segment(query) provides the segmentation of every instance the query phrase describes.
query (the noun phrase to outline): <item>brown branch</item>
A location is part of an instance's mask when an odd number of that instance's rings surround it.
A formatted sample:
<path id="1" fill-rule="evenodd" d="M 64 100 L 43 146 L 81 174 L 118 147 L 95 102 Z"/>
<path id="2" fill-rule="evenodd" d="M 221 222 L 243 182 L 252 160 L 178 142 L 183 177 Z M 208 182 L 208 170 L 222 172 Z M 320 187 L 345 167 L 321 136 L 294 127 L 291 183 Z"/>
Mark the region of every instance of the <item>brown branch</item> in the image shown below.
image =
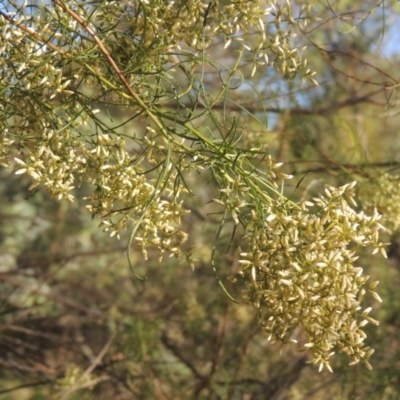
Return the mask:
<path id="1" fill-rule="evenodd" d="M 237 359 L 236 360 L 236 365 L 232 375 L 232 378 L 229 384 L 227 395 L 227 400 L 233 399 L 235 392 L 236 385 L 241 384 L 244 379 L 238 380 L 237 378 L 239 375 L 240 371 L 243 366 L 243 362 L 247 353 L 250 342 L 259 331 L 259 327 L 257 324 L 257 328 L 250 332 L 247 336 L 242 345 Z M 263 382 L 261 381 L 254 380 L 252 383 L 263 385 Z M 258 317 L 254 320 L 258 322 Z M 245 381 L 249 381 L 251 379 L 245 379 Z M 243 335 L 247 334 L 243 331 Z"/>
<path id="2" fill-rule="evenodd" d="M 104 317 L 99 311 L 92 309 L 86 307 L 72 300 L 66 298 L 61 295 L 56 295 L 51 293 L 47 293 L 43 291 L 40 291 L 40 294 L 59 303 L 72 308 L 80 311 L 86 314 L 94 317 L 103 319 Z M 17 287 L 21 287 L 34 294 L 38 293 L 38 288 L 31 288 L 29 284 L 10 277 L 5 274 L 0 274 L 0 280 Z"/>
<path id="3" fill-rule="evenodd" d="M 28 336 L 43 338 L 49 341 L 60 343 L 64 345 L 70 343 L 74 343 L 71 341 L 65 341 L 60 339 L 60 336 L 54 334 L 33 330 L 22 326 L 14 325 L 10 324 L 12 325 L 4 325 L 0 328 L 0 332 L 2 331 L 6 331 L 19 332 L 24 334 Z M 12 322 L 10 323 L 14 322 L 16 321 L 10 321 Z"/>
<path id="4" fill-rule="evenodd" d="M 83 19 L 66 5 L 60 0 L 52 0 L 52 2 L 59 6 L 66 12 L 85 29 L 92 38 L 100 50 L 106 58 L 112 68 L 130 95 L 147 111 L 147 107 L 136 93 L 131 87 L 120 69 L 117 65 L 114 60 L 97 35 L 88 25 Z"/>
<path id="5" fill-rule="evenodd" d="M 162 400 L 168 400 L 167 394 L 165 392 L 163 386 L 157 373 L 155 370 L 154 365 L 151 361 L 151 360 L 147 359 L 146 361 L 147 361 L 149 376 L 152 380 L 154 389 L 157 395 L 157 399 Z"/>
<path id="6" fill-rule="evenodd" d="M 208 398 L 213 397 L 213 392 L 211 383 L 214 376 L 217 370 L 219 363 L 224 342 L 226 331 L 227 319 L 227 315 L 229 306 L 230 305 L 226 304 L 223 317 L 220 320 L 217 336 L 217 340 L 216 347 L 214 351 L 214 356 L 211 362 L 211 368 L 209 373 L 204 380 L 199 382 L 194 394 L 194 399 L 199 398 L 200 394 L 204 389 L 208 388 Z"/>
<path id="7" fill-rule="evenodd" d="M 115 334 L 112 334 L 101 350 L 96 358 L 92 362 L 89 366 L 78 379 L 76 383 L 66 391 L 62 395 L 60 399 L 63 400 L 67 399 L 69 395 L 78 390 L 88 387 L 93 386 L 101 381 L 108 380 L 111 378 L 107 376 L 103 376 L 93 379 L 86 383 L 84 378 L 89 378 L 90 375 L 96 367 L 100 365 L 103 359 L 107 353 L 115 337 Z"/>
<path id="8" fill-rule="evenodd" d="M 313 47 L 317 49 L 323 56 L 328 65 L 330 65 L 333 70 L 346 77 L 355 81 L 372 85 L 376 85 L 385 87 L 387 89 L 393 87 L 393 82 L 391 85 L 387 82 L 376 82 L 359 78 L 353 75 L 351 75 L 335 66 L 330 59 L 329 54 L 336 53 L 344 55 L 354 59 L 362 64 L 371 68 L 377 72 L 388 78 L 393 81 L 395 86 L 399 85 L 399 81 L 391 75 L 381 69 L 377 67 L 357 56 L 353 53 L 351 51 L 345 52 L 339 50 L 335 51 L 328 50 L 320 46 L 306 34 L 306 32 L 299 27 L 300 31 L 307 40 L 311 43 Z"/>
<path id="9" fill-rule="evenodd" d="M 211 380 L 215 373 L 216 373 L 220 358 L 225 338 L 226 333 L 227 321 L 229 305 L 227 304 L 226 303 L 224 313 L 221 320 L 220 321 L 216 346 L 214 359 L 213 359 L 212 363 L 211 372 L 210 370 L 209 380 Z"/>
<path id="10" fill-rule="evenodd" d="M 262 387 L 252 395 L 251 400 L 267 399 L 272 400 L 283 398 L 284 396 L 296 382 L 299 378 L 302 370 L 306 365 L 307 355 L 304 355 L 291 362 L 290 366 L 289 366 L 284 369 L 280 368 L 280 363 L 272 366 L 273 371 Z"/>
<path id="11" fill-rule="evenodd" d="M 301 174 L 314 173 L 325 172 L 328 170 L 353 170 L 353 172 L 360 172 L 367 168 L 387 168 L 391 167 L 391 170 L 395 170 L 400 168 L 400 162 L 393 161 L 391 162 L 362 163 L 358 164 L 335 163 L 324 161 L 290 161 L 285 163 L 285 165 L 308 164 L 318 163 L 321 164 L 325 164 L 324 166 L 297 171 L 292 171 L 291 174 Z"/>
<path id="12" fill-rule="evenodd" d="M 194 365 L 183 355 L 178 347 L 173 343 L 171 341 L 168 337 L 166 333 L 164 332 L 161 337 L 161 340 L 165 347 L 169 350 L 180 360 L 190 369 L 195 377 L 201 381 L 205 380 L 204 376 L 199 373 Z"/>
<path id="13" fill-rule="evenodd" d="M 303 398 L 304 400 L 309 399 L 315 398 L 314 395 L 318 392 L 330 385 L 336 381 L 338 381 L 338 376 L 336 375 L 326 380 L 316 387 L 311 390 L 307 393 L 305 394 Z"/>
<path id="14" fill-rule="evenodd" d="M 385 86 L 372 91 L 364 95 L 358 96 L 352 96 L 342 101 L 333 103 L 327 106 L 312 109 L 308 108 L 286 108 L 266 107 L 260 106 L 260 102 L 245 103 L 240 105 L 232 103 L 230 104 L 215 103 L 211 108 L 215 110 L 243 111 L 256 112 L 268 112 L 280 114 L 286 113 L 293 115 L 321 115 L 325 116 L 331 114 L 340 109 L 353 106 L 360 103 L 367 103 L 378 104 L 370 99 L 371 97 L 386 90 Z M 163 104 L 164 107 L 171 108 L 176 108 L 178 104 L 190 110 L 191 104 L 187 102 L 183 103 L 178 103 L 170 101 Z M 204 104 L 197 103 L 196 108 L 204 109 L 205 108 Z"/>
<path id="15" fill-rule="evenodd" d="M 377 67 L 365 60 L 355 54 L 351 50 L 345 51 L 334 49 L 336 50 L 326 50 L 319 47 L 317 48 L 324 53 L 333 54 L 338 54 L 349 57 L 357 61 L 361 64 L 369 67 L 393 81 L 396 86 L 400 82 L 389 74 L 380 68 Z M 375 83 L 369 81 L 361 80 L 357 78 L 347 75 L 342 71 L 337 68 L 329 60 L 329 64 L 337 71 L 340 72 L 346 76 L 364 83 L 368 83 L 375 84 Z"/>
<path id="16" fill-rule="evenodd" d="M 0 11 L 0 15 L 2 16 L 9 22 L 13 25 L 17 27 L 42 43 L 52 49 L 58 53 L 68 57 L 73 57 L 73 55 L 63 50 L 51 42 L 51 38 L 46 39 L 46 38 L 37 33 L 31 29 L 17 22 L 12 18 L 6 14 L 4 12 Z"/>
<path id="17" fill-rule="evenodd" d="M 20 372 L 24 372 L 37 373 L 38 371 L 37 365 L 33 366 L 28 366 L 17 363 L 15 360 L 9 358 L 9 362 L 2 359 L 0 359 L 0 366 L 4 366 L 6 371 L 7 370 L 16 370 Z M 40 371 L 44 373 L 46 372 L 42 371 Z"/>
<path id="18" fill-rule="evenodd" d="M 74 387 L 67 391 L 65 396 L 64 394 L 60 399 L 61 400 L 67 399 L 70 394 L 79 390 L 88 388 L 92 388 L 98 384 L 99 383 L 111 379 L 108 375 L 104 375 L 91 380 L 90 380 L 79 385 L 74 385 Z"/>
<path id="19" fill-rule="evenodd" d="M 30 388 L 49 384 L 49 382 L 47 381 L 37 381 L 35 382 L 23 384 L 6 389 L 0 390 L 0 395 L 13 392 L 21 389 Z"/>

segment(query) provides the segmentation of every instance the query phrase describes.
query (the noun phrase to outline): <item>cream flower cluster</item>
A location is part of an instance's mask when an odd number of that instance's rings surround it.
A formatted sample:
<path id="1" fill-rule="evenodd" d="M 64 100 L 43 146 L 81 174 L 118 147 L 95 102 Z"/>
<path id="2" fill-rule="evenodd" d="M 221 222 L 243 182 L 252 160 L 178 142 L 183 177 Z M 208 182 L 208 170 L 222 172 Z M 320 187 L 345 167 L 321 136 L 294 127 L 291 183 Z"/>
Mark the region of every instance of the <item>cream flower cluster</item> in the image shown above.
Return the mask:
<path id="1" fill-rule="evenodd" d="M 346 353 L 350 358 L 352 365 L 362 361 L 370 368 L 369 358 L 374 351 L 364 344 L 366 336 L 362 328 L 368 323 L 377 324 L 379 323 L 368 315 L 372 308 L 362 309 L 361 302 L 367 289 L 376 300 L 380 301 L 380 297 L 374 290 L 378 282 L 371 283 L 366 290 L 365 286 L 369 277 L 363 275 L 363 269 L 355 266 L 357 247 L 372 246 L 374 253 L 379 251 L 385 256 L 384 245 L 378 240 L 378 232 L 382 227 L 379 223 L 381 217 L 376 211 L 370 216 L 355 211 L 350 204 L 354 205 L 354 182 L 339 188 L 327 187 L 324 194 L 310 202 L 304 202 L 297 207 L 277 201 L 273 203 L 261 213 L 253 211 L 251 220 L 246 228 L 248 247 L 241 255 L 241 274 L 248 286 L 245 292 L 245 299 L 259 310 L 262 326 L 269 334 L 270 340 L 286 343 L 297 341 L 292 338 L 294 327 L 301 326 L 306 339 L 304 347 L 312 356 L 312 362 L 320 364 L 321 369 L 325 366 L 330 370 L 329 359 L 336 350 Z"/>

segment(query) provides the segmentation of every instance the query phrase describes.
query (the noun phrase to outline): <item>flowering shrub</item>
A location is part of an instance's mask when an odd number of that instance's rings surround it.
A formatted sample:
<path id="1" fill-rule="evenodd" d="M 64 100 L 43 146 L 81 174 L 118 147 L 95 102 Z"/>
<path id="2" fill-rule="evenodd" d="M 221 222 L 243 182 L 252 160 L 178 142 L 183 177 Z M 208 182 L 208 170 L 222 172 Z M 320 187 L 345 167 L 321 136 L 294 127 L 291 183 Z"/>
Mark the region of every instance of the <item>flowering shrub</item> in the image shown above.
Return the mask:
<path id="1" fill-rule="evenodd" d="M 0 13 L 0 112 L 1 118 L 0 161 L 4 167 L 15 168 L 16 174 L 29 174 L 33 181 L 31 188 L 45 188 L 58 199 L 74 200 L 73 190 L 84 182 L 93 190 L 86 198 L 88 212 L 101 219 L 102 228 L 113 236 L 126 229 L 131 231 L 128 249 L 136 242 L 146 257 L 148 247 L 157 248 L 161 259 L 164 254 L 182 259 L 193 266 L 192 250 L 186 247 L 187 233 L 181 228 L 181 219 L 189 212 L 184 196 L 196 190 L 187 183 L 188 175 L 209 170 L 219 195 L 213 200 L 224 207 L 223 225 L 229 216 L 244 232 L 239 273 L 246 283 L 245 299 L 259 310 L 261 323 L 273 340 L 288 344 L 293 327 L 301 325 L 307 340 L 304 347 L 312 356 L 312 362 L 329 367 L 329 359 L 336 347 L 350 357 L 352 365 L 363 360 L 370 367 L 368 360 L 373 351 L 363 344 L 365 337 L 362 327 L 368 322 L 376 323 L 361 306 L 367 279 L 354 264 L 358 247 L 370 246 L 384 254 L 383 245 L 378 238 L 380 216 L 374 211 L 370 216 L 354 211 L 353 184 L 338 188 L 328 187 L 325 193 L 311 202 L 295 203 L 286 197 L 278 184 L 289 178 L 261 145 L 244 146 L 247 126 L 238 127 L 236 117 L 214 112 L 213 106 L 229 102 L 231 82 L 236 75 L 248 79 L 271 65 L 284 79 L 316 82 L 302 55 L 305 48 L 296 46 L 295 38 L 299 30 L 315 18 L 309 5 L 292 8 L 290 1 L 237 1 L 233 2 L 169 1 L 160 0 L 83 2 L 54 0 L 37 13 L 29 12 L 25 4 L 4 6 Z M 116 126 L 102 117 L 114 106 L 130 112 L 134 127 Z M 215 52 L 231 49 L 226 66 L 214 60 Z M 207 74 L 217 68 L 220 82 L 208 80 Z M 368 288 L 378 301 L 374 282 Z"/>

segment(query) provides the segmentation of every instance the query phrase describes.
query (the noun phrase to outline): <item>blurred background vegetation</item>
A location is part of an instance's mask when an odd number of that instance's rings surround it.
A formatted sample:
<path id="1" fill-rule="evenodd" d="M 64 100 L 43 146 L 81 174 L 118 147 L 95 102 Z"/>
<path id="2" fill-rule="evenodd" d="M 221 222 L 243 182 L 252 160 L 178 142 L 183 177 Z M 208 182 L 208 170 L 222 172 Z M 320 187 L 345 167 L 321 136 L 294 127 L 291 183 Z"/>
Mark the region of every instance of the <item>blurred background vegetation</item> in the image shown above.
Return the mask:
<path id="1" fill-rule="evenodd" d="M 291 347 L 280 348 L 268 342 L 257 321 L 257 315 L 248 305 L 232 303 L 219 287 L 210 264 L 210 256 L 219 220 L 214 214 L 212 183 L 206 173 L 196 176 L 196 185 L 202 189 L 190 201 L 191 212 L 183 222 L 199 261 L 194 271 L 172 258 L 158 262 L 158 254 L 150 254 L 145 262 L 140 251 L 134 251 L 135 268 L 139 275 L 149 277 L 145 283 L 135 280 L 128 267 L 125 251 L 128 235 L 118 239 L 103 234 L 79 200 L 89 189 L 83 184 L 73 203 L 51 199 L 45 191 L 30 192 L 30 178 L 0 169 L 0 400 L 48 399 L 242 399 L 249 400 L 384 399 L 400 399 L 400 295 L 400 236 L 396 230 L 387 235 L 389 259 L 372 258 L 367 252 L 358 260 L 366 273 L 380 280 L 379 291 L 384 303 L 374 306 L 374 317 L 380 321 L 380 327 L 367 326 L 368 344 L 376 349 L 371 361 L 374 371 L 367 371 L 361 364 L 349 368 L 347 359 L 339 355 L 333 361 L 333 372 L 317 373 L 315 366 L 306 364 L 307 356 Z M 285 163 L 285 172 L 295 175 L 285 190 L 295 198 L 312 198 L 325 183 L 339 185 L 357 179 L 360 183 L 360 203 L 380 188 L 375 184 L 380 176 L 393 176 L 394 184 L 388 197 L 400 190 L 396 172 L 400 165 L 398 83 L 400 4 L 394 1 L 332 1 L 311 2 L 320 20 L 306 27 L 299 41 L 308 46 L 306 56 L 310 65 L 317 70 L 318 87 L 293 81 L 288 83 L 279 78 L 272 68 L 257 69 L 254 87 L 246 86 L 231 91 L 232 98 L 253 114 L 269 120 L 265 126 L 258 124 L 232 102 L 222 111 L 245 127 L 250 142 L 264 141 L 277 160 Z M 232 233 L 226 230 L 219 241 L 218 270 L 230 293 L 240 300 L 240 279 L 236 279 L 239 243 L 231 243 Z M 129 109 L 114 108 L 99 115 L 117 126 L 129 119 Z M 210 70 L 205 73 L 206 84 L 211 86 L 219 72 Z M 119 129 L 140 128 L 135 121 Z M 177 73 L 176 81 L 185 79 Z M 385 215 L 389 221 L 396 215 Z M 299 0 L 293 6 L 305 3 Z"/>

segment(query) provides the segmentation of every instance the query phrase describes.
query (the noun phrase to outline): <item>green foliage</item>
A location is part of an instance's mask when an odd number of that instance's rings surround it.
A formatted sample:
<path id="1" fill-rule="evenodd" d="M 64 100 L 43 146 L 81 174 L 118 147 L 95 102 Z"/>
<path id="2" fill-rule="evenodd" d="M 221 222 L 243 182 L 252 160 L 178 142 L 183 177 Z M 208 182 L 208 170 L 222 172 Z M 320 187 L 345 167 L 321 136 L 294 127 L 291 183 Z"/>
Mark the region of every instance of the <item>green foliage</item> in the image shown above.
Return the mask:
<path id="1" fill-rule="evenodd" d="M 381 68 L 358 58 L 367 54 L 371 47 L 367 40 L 358 41 L 368 15 L 373 20 L 377 8 L 370 4 L 369 12 L 354 10 L 348 1 L 329 8 L 340 26 L 308 25 L 322 18 L 329 21 L 328 13 L 317 4 L 291 1 L 209 2 L 191 1 L 55 1 L 32 4 L 8 1 L 0 10 L 0 163 L 16 174 L 22 187 L 29 175 L 30 200 L 22 201 L 12 183 L 11 204 L 3 211 L 18 219 L 16 225 L 6 224 L 2 230 L 5 341 L 7 350 L 13 342 L 11 332 L 19 332 L 17 357 L 29 361 L 17 368 L 38 379 L 39 395 L 67 398 L 115 398 L 117 392 L 128 398 L 251 398 L 282 396 L 286 382 L 297 382 L 307 362 L 331 369 L 331 356 L 337 351 L 348 356 L 351 366 L 361 361 L 369 369 L 372 350 L 365 342 L 370 323 L 378 326 L 368 303 L 382 298 L 375 292 L 378 281 L 364 274 L 365 247 L 386 257 L 385 245 L 378 236 L 386 224 L 392 233 L 398 230 L 395 195 L 397 178 L 382 170 L 393 162 L 374 164 L 375 154 L 366 144 L 367 131 L 359 106 L 384 90 L 396 89 L 397 82 Z M 121 248 L 109 248 L 109 239 L 97 234 L 82 209 L 100 221 L 100 228 L 126 243 L 128 263 L 114 256 Z M 370 94 L 358 91 L 369 79 L 376 87 L 375 77 L 361 76 L 360 69 L 366 65 L 391 81 Z M 256 326 L 257 320 L 273 342 L 287 346 L 282 360 L 277 358 L 274 345 L 265 346 Z M 307 67 L 305 52 L 309 51 L 323 84 L 316 88 L 315 72 Z M 272 375 L 265 382 L 259 377 L 275 365 L 285 380 Z M 34 334 L 51 342 L 27 346 L 27 337 Z M 304 387 L 296 388 L 290 396 L 305 395 Z M 341 13 L 354 17 L 350 28 Z M 36 358 L 48 369 L 31 366 Z M 271 360 L 260 360 L 260 353 L 270 354 Z M 304 36 L 313 47 L 306 51 Z M 55 220 L 44 214 L 47 206 Z M 258 311 L 256 320 L 248 303 Z M 61 201 L 55 204 L 44 192 Z M 355 106 L 349 114 L 340 109 Z M 139 281 L 131 283 L 132 271 Z M 304 352 L 298 357 L 291 348 Z"/>

